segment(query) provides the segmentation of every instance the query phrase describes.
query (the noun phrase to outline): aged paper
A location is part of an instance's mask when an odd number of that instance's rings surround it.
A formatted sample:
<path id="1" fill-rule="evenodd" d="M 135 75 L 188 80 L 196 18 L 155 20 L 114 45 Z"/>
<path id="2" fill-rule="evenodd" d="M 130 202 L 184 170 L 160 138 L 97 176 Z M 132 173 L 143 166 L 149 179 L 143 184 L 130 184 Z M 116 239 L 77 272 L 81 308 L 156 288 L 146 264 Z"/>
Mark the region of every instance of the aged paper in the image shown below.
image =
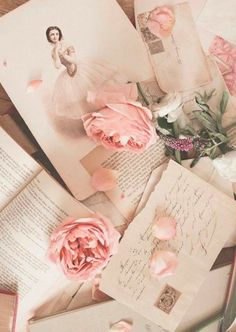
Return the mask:
<path id="1" fill-rule="evenodd" d="M 227 40 L 232 42 L 236 44 L 236 22 L 235 18 L 236 4 L 235 0 L 229 0 L 225 1 L 217 0 L 207 0 L 203 9 L 197 21 L 198 23 L 202 25 L 205 29 L 210 31 L 217 35 L 221 36 Z"/>
<path id="2" fill-rule="evenodd" d="M 160 328 L 150 321 L 138 314 L 130 308 L 115 301 L 107 301 L 109 302 L 102 303 L 71 311 L 47 318 L 36 321 L 32 321 L 31 326 L 31 332 L 43 332 L 47 331 L 68 332 L 73 332 L 79 328 L 83 332 L 104 332 L 108 331 L 111 325 L 122 320 L 132 323 L 132 331 L 137 332 L 164 332 L 164 330 Z"/>
<path id="3" fill-rule="evenodd" d="M 0 81 L 31 131 L 75 197 L 81 200 L 86 198 L 94 193 L 87 185 L 90 177 L 80 165 L 79 160 L 96 146 L 85 134 L 81 120 L 81 115 L 91 109 L 86 101 L 88 88 L 95 88 L 106 82 L 119 80 L 121 75 L 128 81 L 138 82 L 152 78 L 154 74 L 144 44 L 118 4 L 115 0 L 89 0 L 83 1 L 71 0 L 68 5 L 68 0 L 44 0 L 43 5 L 41 0 L 32 0 L 14 11 L 0 18 L 1 41 L 0 59 L 6 59 L 7 65 L 0 72 Z M 63 36 L 59 43 L 61 48 L 59 53 L 55 45 L 47 39 L 46 32 L 48 28 L 55 25 L 60 29 Z M 42 84 L 36 89 L 29 92 L 28 85 L 33 80 L 41 80 Z M 73 77 L 71 70 L 74 61 L 77 70 Z M 53 55 L 60 53 L 60 60 Z M 20 26 L 21 30 L 14 27 Z"/>
<path id="4" fill-rule="evenodd" d="M 170 36 L 161 39 L 150 32 L 146 25 L 150 12 L 160 5 L 163 5 L 163 1 L 149 1 L 135 0 L 135 9 L 137 20 L 138 28 L 149 51 L 152 64 L 160 87 L 166 92 L 184 91 L 198 87 L 207 84 L 211 79 L 206 59 L 202 49 L 196 28 L 192 16 L 190 7 L 187 2 L 166 1 L 164 5 L 168 6 L 173 11 L 175 18 L 175 22 L 174 27 Z"/>
<path id="5" fill-rule="evenodd" d="M 218 312 L 224 307 L 224 303 L 230 270 L 231 266 L 226 266 L 209 272 L 206 279 L 203 283 L 197 295 L 193 301 L 190 307 L 187 311 L 182 321 L 177 329 L 178 332 L 184 332 L 193 330 L 193 326 Z M 87 282 L 81 287 L 74 297 L 67 309 L 67 310 L 71 310 L 81 308 L 90 305 L 89 310 L 92 308 L 91 305 L 96 303 L 91 299 L 92 290 L 92 283 Z M 208 326 L 206 332 L 215 332 L 216 323 L 211 325 L 212 326 Z M 211 296 L 206 297 L 206 294 L 215 294 Z M 158 331 L 158 327 L 156 326 L 154 332 Z M 213 304 L 212 297 L 214 296 L 214 302 Z M 97 320 L 93 321 L 97 324 Z"/>
<path id="6" fill-rule="evenodd" d="M 21 150 L 9 135 L 0 127 L 0 212 L 6 204 L 8 204 L 37 174 L 43 169 L 35 161 L 22 150 Z"/>
<path id="7" fill-rule="evenodd" d="M 106 195 L 127 221 L 131 221 L 138 204 L 152 171 L 166 160 L 165 151 L 163 143 L 159 140 L 158 142 L 142 153 L 138 154 L 127 152 L 117 152 L 115 153 L 107 150 L 99 146 L 83 158 L 81 162 L 84 168 L 91 176 L 96 169 L 100 166 L 118 171 L 118 188 L 105 193 Z M 83 202 L 87 205 L 88 199 Z M 118 224 L 114 222 L 115 225 L 120 225 L 121 223 Z M 90 196 L 94 198 L 94 195 Z"/>
<path id="8" fill-rule="evenodd" d="M 1 236 L 0 261 L 1 276 L 0 277 L 0 286 L 18 292 L 19 296 L 18 323 L 19 331 L 27 318 L 32 317 L 35 310 L 52 296 L 69 284 L 69 283 L 58 270 L 54 265 L 50 264 L 46 256 L 49 241 L 49 237 L 53 229 L 62 221 L 69 216 L 88 216 L 91 212 L 76 201 L 66 192 L 46 173 L 42 171 L 0 212 Z M 14 255 L 17 251 L 18 255 Z"/>
<path id="9" fill-rule="evenodd" d="M 141 314 L 170 331 L 174 331 L 182 319 L 186 311 L 199 289 L 219 252 L 222 248 L 231 233 L 235 232 L 236 218 L 236 202 L 181 166 L 170 160 L 167 170 L 151 195 L 146 206 L 130 225 L 121 242 L 118 254 L 112 258 L 104 272 L 100 289 L 121 303 L 128 305 Z M 179 265 L 177 271 L 174 275 L 164 279 L 158 280 L 151 277 L 148 270 L 148 264 L 151 253 L 155 248 L 175 251 L 179 258 Z M 169 215 L 177 219 L 177 235 L 171 242 L 161 242 L 154 239 L 151 233 L 152 223 L 155 218 L 162 215 Z"/>
<path id="10" fill-rule="evenodd" d="M 189 168 L 192 161 L 191 159 L 182 161 L 182 166 L 191 171 L 191 172 L 207 182 L 212 185 L 223 193 L 232 198 L 234 198 L 233 187 L 231 182 L 222 178 L 214 167 L 210 158 L 204 156 L 193 168 Z M 164 171 L 167 167 L 167 163 L 165 163 L 155 169 L 152 173 L 145 188 L 145 190 L 139 203 L 137 209 L 135 213 L 137 215 L 145 206 L 152 192 L 154 191 L 155 187 L 160 180 L 162 175 Z M 228 247 L 236 245 L 236 234 L 234 231 L 228 239 L 224 247 Z"/>

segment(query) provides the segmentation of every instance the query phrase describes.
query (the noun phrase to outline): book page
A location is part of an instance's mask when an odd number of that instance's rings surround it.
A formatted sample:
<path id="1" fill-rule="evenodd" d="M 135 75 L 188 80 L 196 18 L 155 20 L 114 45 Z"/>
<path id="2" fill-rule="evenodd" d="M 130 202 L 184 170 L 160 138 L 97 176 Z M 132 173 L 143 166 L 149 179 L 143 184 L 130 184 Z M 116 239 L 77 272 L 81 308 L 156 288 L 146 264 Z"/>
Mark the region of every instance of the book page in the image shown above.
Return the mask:
<path id="1" fill-rule="evenodd" d="M 35 310 L 50 298 L 50 296 L 57 292 L 68 284 L 61 271 L 47 260 L 47 250 L 49 243 L 49 238 L 54 228 L 69 216 L 74 217 L 88 216 L 91 212 L 81 204 L 75 200 L 50 177 L 46 172 L 42 171 L 39 175 L 30 182 L 0 213 L 0 226 L 1 230 L 0 235 L 1 240 L 0 255 L 0 288 L 4 288 L 18 292 L 19 296 L 18 323 L 18 332 L 27 318 L 31 317 Z"/>
<path id="2" fill-rule="evenodd" d="M 87 91 L 97 89 L 103 84 L 113 83 L 119 83 L 122 77 L 124 81 L 140 82 L 152 78 L 154 74 L 143 42 L 119 5 L 115 0 L 88 0 L 84 1 L 72 0 L 59 0 L 43 0 L 33 0 L 23 5 L 0 19 L 1 42 L 0 59 L 6 59 L 7 65 L 0 72 L 0 81 L 17 109 L 40 145 L 72 193 L 79 200 L 85 199 L 93 193 L 87 185 L 89 177 L 80 165 L 79 160 L 96 146 L 86 135 L 82 123 L 81 116 L 94 109 L 87 101 Z M 48 40 L 46 35 L 47 29 L 55 25 L 60 29 L 62 36 L 58 43 L 61 51 L 60 57 L 54 56 L 58 51 L 53 41 Z M 29 87 L 30 83 L 35 80 L 42 83 L 32 91 Z M 21 30 L 14 27 L 20 26 Z"/>
<path id="3" fill-rule="evenodd" d="M 10 202 L 37 174 L 42 170 L 41 166 L 32 159 L 0 126 L 0 212 L 4 206 Z"/>
<path id="4" fill-rule="evenodd" d="M 112 258 L 102 276 L 101 290 L 120 302 L 130 306 L 138 312 L 169 331 L 174 331 L 180 322 L 220 251 L 231 233 L 235 233 L 236 225 L 236 202 L 173 161 L 170 161 L 167 169 L 151 195 L 145 207 L 129 226 L 120 244 L 118 254 Z M 152 278 L 148 269 L 149 259 L 154 248 L 173 251 L 178 255 L 179 265 L 175 274 L 160 280 Z M 151 229 L 154 219 L 162 215 L 171 216 L 177 220 L 177 235 L 172 241 L 159 241 L 153 238 Z M 170 295 L 172 300 L 168 301 Z"/>

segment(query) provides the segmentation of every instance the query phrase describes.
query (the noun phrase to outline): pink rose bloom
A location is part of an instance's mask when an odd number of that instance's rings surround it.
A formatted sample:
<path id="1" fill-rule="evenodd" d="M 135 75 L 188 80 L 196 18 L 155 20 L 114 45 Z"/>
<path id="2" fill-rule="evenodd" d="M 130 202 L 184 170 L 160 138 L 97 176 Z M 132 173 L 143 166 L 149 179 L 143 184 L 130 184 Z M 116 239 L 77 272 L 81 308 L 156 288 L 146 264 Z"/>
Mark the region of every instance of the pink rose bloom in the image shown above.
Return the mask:
<path id="1" fill-rule="evenodd" d="M 175 18 L 173 13 L 172 10 L 165 6 L 160 6 L 162 7 L 158 7 L 152 11 L 150 13 L 149 18 L 148 16 L 147 26 L 152 33 L 156 36 L 160 38 L 171 36 L 170 35 L 173 29 L 175 22 Z"/>
<path id="2" fill-rule="evenodd" d="M 51 236 L 51 241 L 49 249 L 49 257 L 51 261 L 60 265 L 65 275 L 70 279 L 79 281 L 83 281 L 92 278 L 106 266 L 111 256 L 117 252 L 120 235 L 108 219 L 98 213 L 96 213 L 86 218 L 72 219 L 65 221 L 54 230 Z"/>
<path id="3" fill-rule="evenodd" d="M 106 148 L 116 151 L 125 151 L 140 152 L 145 150 L 157 141 L 157 136 L 152 122 L 152 115 L 151 111 L 137 102 L 129 101 L 125 103 L 112 103 L 106 104 L 106 106 L 98 112 L 94 112 L 84 115 L 82 118 L 87 135 L 96 142 L 102 145 Z"/>
<path id="4" fill-rule="evenodd" d="M 151 275 L 155 278 L 163 278 L 170 275 L 174 274 L 177 268 L 178 264 L 178 259 L 175 253 L 169 251 L 159 250 L 155 250 L 150 260 L 149 270 Z"/>

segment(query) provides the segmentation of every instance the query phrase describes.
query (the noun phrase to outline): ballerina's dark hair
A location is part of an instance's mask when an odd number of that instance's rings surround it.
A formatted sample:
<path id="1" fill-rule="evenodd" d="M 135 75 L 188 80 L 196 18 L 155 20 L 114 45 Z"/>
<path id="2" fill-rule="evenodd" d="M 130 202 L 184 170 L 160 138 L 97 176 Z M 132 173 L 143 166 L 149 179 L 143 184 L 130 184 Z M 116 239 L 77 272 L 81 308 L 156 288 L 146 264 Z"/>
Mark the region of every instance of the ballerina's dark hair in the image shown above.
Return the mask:
<path id="1" fill-rule="evenodd" d="M 47 40 L 51 43 L 53 42 L 50 40 L 50 35 L 49 37 L 50 31 L 55 30 L 57 30 L 59 33 L 59 40 L 61 40 L 63 35 L 62 36 L 62 32 L 60 28 L 56 26 L 51 26 L 47 28 L 46 33 Z"/>

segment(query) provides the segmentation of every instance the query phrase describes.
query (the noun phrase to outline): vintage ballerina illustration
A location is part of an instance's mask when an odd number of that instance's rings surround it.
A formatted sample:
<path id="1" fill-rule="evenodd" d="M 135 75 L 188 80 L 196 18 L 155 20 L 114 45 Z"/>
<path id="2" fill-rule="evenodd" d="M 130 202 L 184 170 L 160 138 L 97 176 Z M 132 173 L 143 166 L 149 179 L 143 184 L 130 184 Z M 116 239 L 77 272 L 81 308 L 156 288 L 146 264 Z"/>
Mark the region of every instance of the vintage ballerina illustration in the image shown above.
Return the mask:
<path id="1" fill-rule="evenodd" d="M 87 102 L 87 92 L 98 88 L 102 85 L 116 80 L 117 71 L 115 67 L 101 60 L 87 59 L 79 60 L 76 53 L 74 46 L 69 44 L 64 40 L 62 32 L 60 28 L 56 26 L 49 26 L 46 31 L 46 35 L 48 42 L 52 45 L 51 56 L 55 68 L 60 69 L 64 66 L 65 70 L 60 73 L 56 81 L 52 98 L 54 115 L 62 116 L 68 119 L 79 119 L 85 113 L 94 110 L 92 105 Z"/>

